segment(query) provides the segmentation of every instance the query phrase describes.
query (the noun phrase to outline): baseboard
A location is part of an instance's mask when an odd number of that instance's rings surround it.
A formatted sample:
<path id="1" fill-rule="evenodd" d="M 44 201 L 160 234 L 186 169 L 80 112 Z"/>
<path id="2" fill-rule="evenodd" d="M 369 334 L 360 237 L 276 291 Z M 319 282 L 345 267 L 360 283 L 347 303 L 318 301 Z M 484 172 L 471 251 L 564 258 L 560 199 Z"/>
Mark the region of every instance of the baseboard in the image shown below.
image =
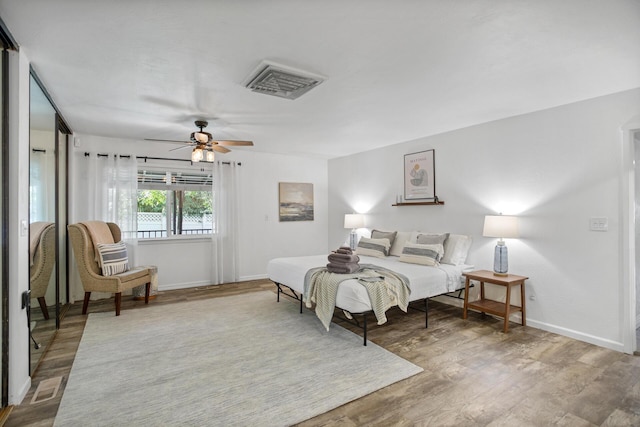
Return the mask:
<path id="1" fill-rule="evenodd" d="M 170 284 L 158 285 L 158 291 L 174 290 L 191 288 L 201 286 L 210 286 L 212 282 L 208 281 L 198 281 L 196 282 L 190 282 L 178 283 Z"/>
<path id="2" fill-rule="evenodd" d="M 26 395 L 30 389 L 31 385 L 31 377 L 27 377 L 25 381 L 20 389 L 17 394 L 18 395 L 10 395 L 9 398 L 9 402 L 7 402 L 11 405 L 20 405 Z"/>
<path id="3" fill-rule="evenodd" d="M 266 274 L 259 274 L 261 275 L 242 276 L 239 279 L 240 282 L 247 281 L 257 280 L 268 279 L 268 275 Z"/>
<path id="4" fill-rule="evenodd" d="M 536 327 L 536 328 L 555 333 L 589 343 L 621 352 L 624 352 L 624 344 L 622 343 L 591 335 L 570 329 L 549 324 L 531 319 L 527 319 L 528 326 Z"/>
<path id="5" fill-rule="evenodd" d="M 532 327 L 565 336 L 592 344 L 607 348 L 621 352 L 624 352 L 624 344 L 570 329 L 527 318 L 527 326 Z M 463 300 L 449 297 L 442 295 L 430 299 L 461 308 L 463 307 Z M 515 313 L 510 318 L 510 320 L 517 323 L 521 323 L 521 313 Z"/>

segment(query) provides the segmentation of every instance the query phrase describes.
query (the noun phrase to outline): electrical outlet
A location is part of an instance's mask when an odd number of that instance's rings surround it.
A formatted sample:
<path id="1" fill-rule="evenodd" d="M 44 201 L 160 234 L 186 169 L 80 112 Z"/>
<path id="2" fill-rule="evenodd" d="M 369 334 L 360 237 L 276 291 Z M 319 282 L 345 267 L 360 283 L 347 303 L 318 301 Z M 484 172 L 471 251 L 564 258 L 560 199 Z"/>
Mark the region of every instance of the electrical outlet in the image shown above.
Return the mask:
<path id="1" fill-rule="evenodd" d="M 606 217 L 591 217 L 590 220 L 590 230 L 593 231 L 608 231 L 608 218 Z"/>

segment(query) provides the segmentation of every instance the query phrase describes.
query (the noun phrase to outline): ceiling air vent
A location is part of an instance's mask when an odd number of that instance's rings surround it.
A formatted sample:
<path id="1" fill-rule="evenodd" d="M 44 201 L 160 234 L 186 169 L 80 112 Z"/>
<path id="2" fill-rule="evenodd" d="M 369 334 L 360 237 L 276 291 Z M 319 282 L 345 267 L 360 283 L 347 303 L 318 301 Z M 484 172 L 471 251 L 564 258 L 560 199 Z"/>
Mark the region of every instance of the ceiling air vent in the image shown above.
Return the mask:
<path id="1" fill-rule="evenodd" d="M 324 81 L 324 77 L 303 71 L 273 63 L 264 61 L 260 65 L 251 75 L 247 80 L 246 87 L 255 92 L 276 96 L 288 99 L 295 99 L 307 92 Z"/>

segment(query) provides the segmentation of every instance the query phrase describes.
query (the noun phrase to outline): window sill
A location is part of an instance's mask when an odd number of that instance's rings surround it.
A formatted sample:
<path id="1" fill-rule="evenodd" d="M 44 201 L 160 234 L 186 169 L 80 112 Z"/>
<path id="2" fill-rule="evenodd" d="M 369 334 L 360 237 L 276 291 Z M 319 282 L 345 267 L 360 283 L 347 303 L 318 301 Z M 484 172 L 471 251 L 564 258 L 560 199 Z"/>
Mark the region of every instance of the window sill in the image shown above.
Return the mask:
<path id="1" fill-rule="evenodd" d="M 147 245 L 164 244 L 187 243 L 210 242 L 213 235 L 209 234 L 209 235 L 183 236 L 176 236 L 157 238 L 146 238 L 137 240 L 138 245 Z"/>

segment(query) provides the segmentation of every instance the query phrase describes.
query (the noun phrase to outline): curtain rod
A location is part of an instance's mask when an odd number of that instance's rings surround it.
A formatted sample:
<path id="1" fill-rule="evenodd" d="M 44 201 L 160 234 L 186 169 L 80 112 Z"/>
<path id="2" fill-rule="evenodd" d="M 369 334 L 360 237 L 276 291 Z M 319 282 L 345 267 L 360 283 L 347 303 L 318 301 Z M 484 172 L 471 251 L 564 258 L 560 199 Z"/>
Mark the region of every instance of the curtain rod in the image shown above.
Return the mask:
<path id="1" fill-rule="evenodd" d="M 149 160 L 157 160 L 172 161 L 189 162 L 192 166 L 196 163 L 212 163 L 207 161 L 199 162 L 194 162 L 188 159 L 181 159 L 160 157 L 144 156 L 136 156 L 136 159 L 144 159 L 145 163 Z M 108 157 L 109 154 L 98 153 L 97 156 L 100 157 Z M 117 155 L 118 157 L 123 158 L 130 158 L 130 155 Z M 226 162 L 222 161 L 221 164 L 226 165 L 231 165 L 231 162 Z M 92 153 L 84 152 L 84 156 L 87 157 Z M 242 165 L 241 162 L 237 162 L 238 167 Z"/>

